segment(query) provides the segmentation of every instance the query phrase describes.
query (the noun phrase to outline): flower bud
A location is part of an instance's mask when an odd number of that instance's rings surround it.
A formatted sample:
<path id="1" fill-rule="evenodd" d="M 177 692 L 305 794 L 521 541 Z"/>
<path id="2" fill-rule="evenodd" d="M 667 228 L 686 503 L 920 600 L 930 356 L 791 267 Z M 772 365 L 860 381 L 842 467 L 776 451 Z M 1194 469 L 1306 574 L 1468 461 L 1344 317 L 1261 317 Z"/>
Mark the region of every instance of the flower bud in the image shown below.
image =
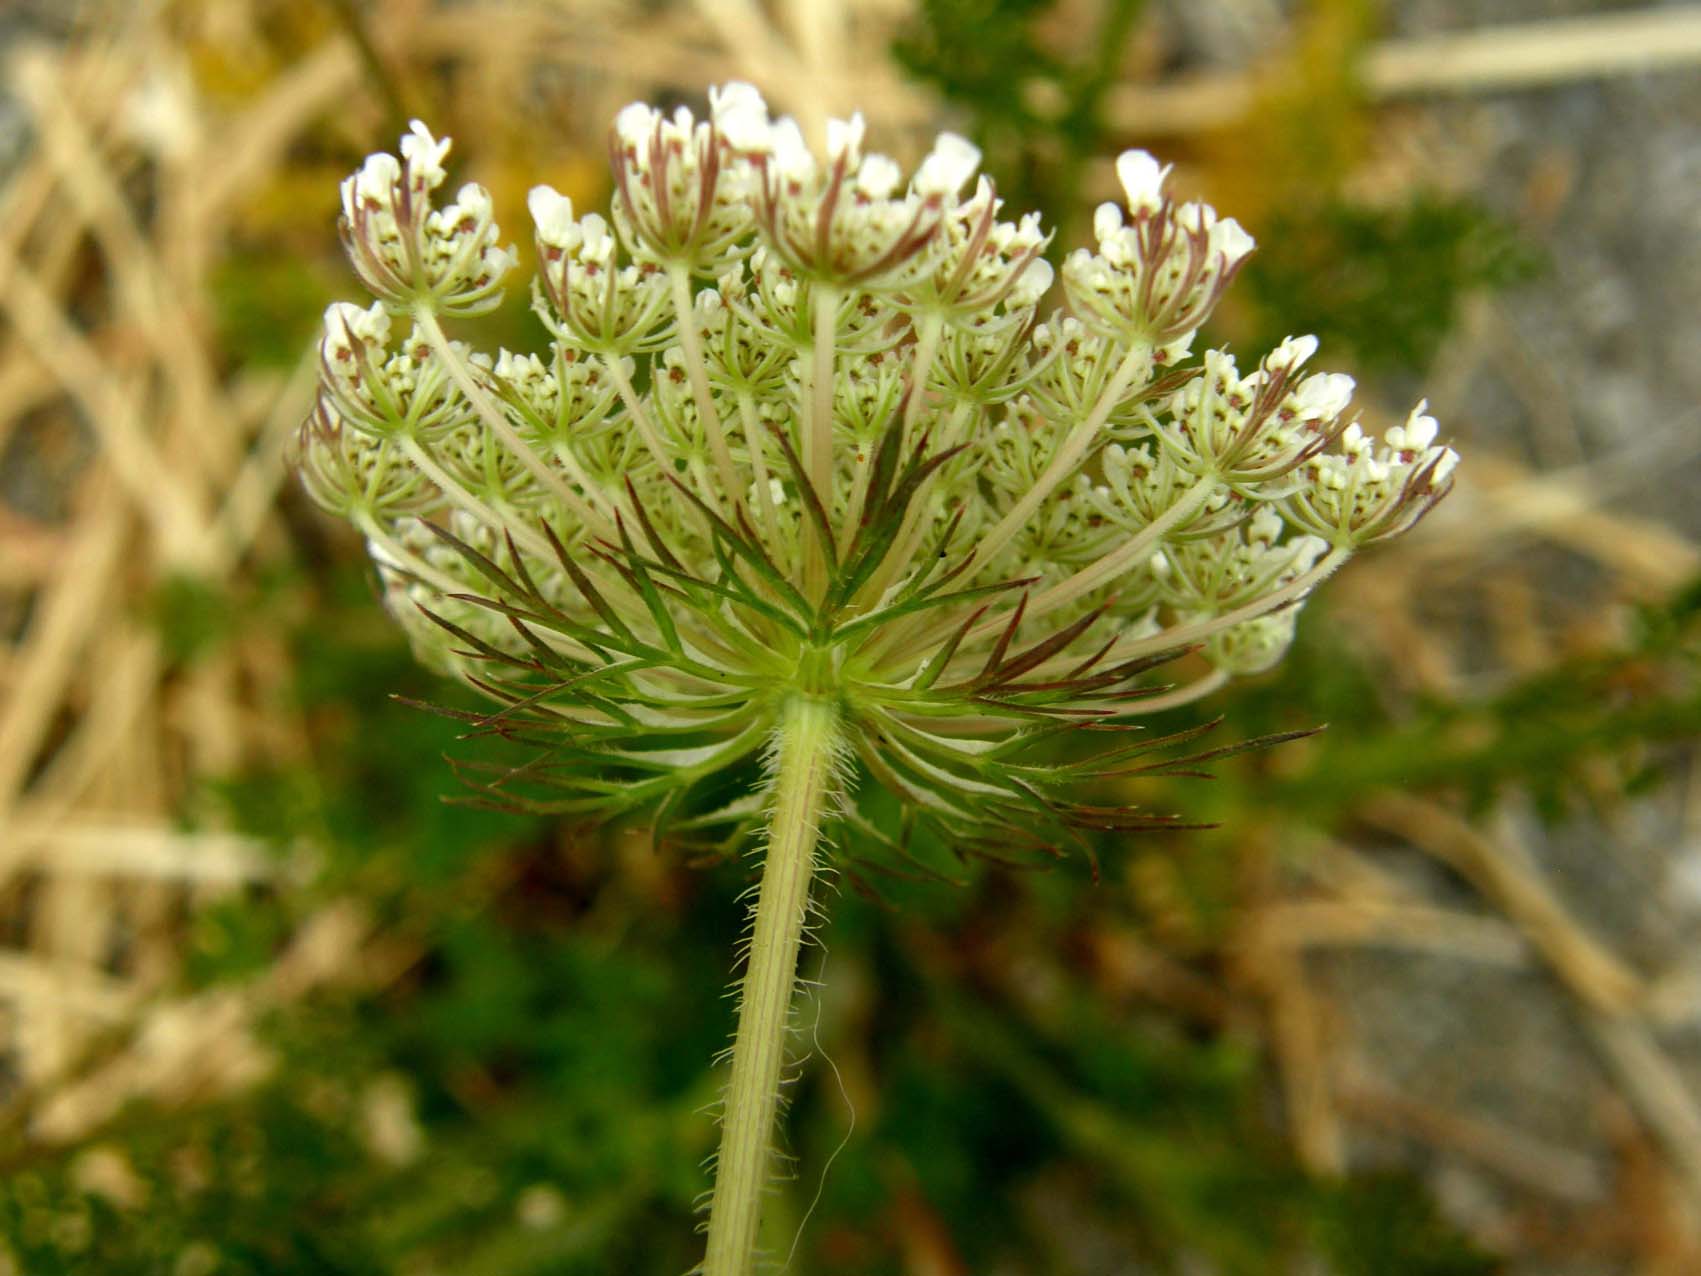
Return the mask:
<path id="1" fill-rule="evenodd" d="M 1250 236 L 1232 219 L 1219 219 L 1211 207 L 1201 203 L 1175 204 L 1162 189 L 1169 170 L 1143 151 L 1129 151 L 1118 158 L 1117 171 L 1125 191 L 1127 212 L 1112 203 L 1100 206 L 1093 220 L 1099 251 L 1079 250 L 1068 257 L 1063 274 L 1066 292 L 1077 315 L 1098 333 L 1121 340 L 1165 345 L 1196 331 L 1206 320 L 1254 245 Z"/>
<path id="2" fill-rule="evenodd" d="M 390 308 L 401 312 L 420 305 L 445 315 L 477 315 L 500 305 L 502 280 L 518 261 L 511 247 L 502 249 L 488 192 L 473 183 L 462 187 L 452 205 L 434 211 L 430 198 L 446 177 L 442 164 L 451 142 L 437 140 L 416 120 L 401 141 L 402 163 L 389 154 L 373 154 L 342 184 L 340 232 L 352 265 L 367 288 Z"/>
<path id="3" fill-rule="evenodd" d="M 322 510 L 346 519 L 384 522 L 408 514 L 424 514 L 442 507 L 442 494 L 389 443 L 365 431 L 349 428 L 331 401 L 322 395 L 297 435 L 293 459 L 307 493 Z"/>
<path id="4" fill-rule="evenodd" d="M 712 122 L 697 123 L 687 108 L 679 108 L 671 119 L 643 103 L 633 103 L 619 112 L 609 142 L 615 183 L 614 220 L 633 258 L 639 262 L 681 267 L 691 272 L 712 275 L 749 250 L 742 242 L 748 229 L 747 191 L 749 170 L 741 163 L 728 163 L 727 144 Z"/>
<path id="5" fill-rule="evenodd" d="M 819 165 L 794 119 L 766 123 L 766 107 L 744 86 L 729 86 L 727 91 L 712 97 L 716 127 L 754 171 L 750 204 L 766 244 L 793 272 L 808 280 L 833 286 L 885 291 L 903 288 L 925 276 L 948 196 L 971 174 L 979 154 L 963 140 L 943 137 L 910 190 L 896 198 L 897 168 L 889 159 L 861 152 L 865 126 L 860 116 L 828 122 L 826 166 Z"/>
<path id="6" fill-rule="evenodd" d="M 1356 548 L 1406 532 L 1450 490 L 1458 456 L 1451 448 L 1434 444 L 1439 427 L 1420 402 L 1403 425 L 1389 429 L 1380 448 L 1354 424 L 1340 435 L 1341 453 L 1315 455 L 1302 469 L 1308 483 L 1282 500 L 1283 511 L 1295 525 L 1343 548 Z"/>

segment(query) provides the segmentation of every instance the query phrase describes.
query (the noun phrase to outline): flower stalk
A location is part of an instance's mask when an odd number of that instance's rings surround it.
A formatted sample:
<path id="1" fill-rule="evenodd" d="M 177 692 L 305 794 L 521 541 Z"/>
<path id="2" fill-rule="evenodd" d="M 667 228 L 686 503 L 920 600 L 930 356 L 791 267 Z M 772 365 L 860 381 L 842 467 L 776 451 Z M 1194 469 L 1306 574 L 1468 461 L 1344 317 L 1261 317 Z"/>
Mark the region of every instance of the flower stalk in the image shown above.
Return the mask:
<path id="1" fill-rule="evenodd" d="M 773 776 L 766 844 L 745 970 L 741 980 L 738 1020 L 725 1098 L 703 1276 L 749 1276 L 755 1263 L 763 1194 L 770 1179 L 775 1123 L 790 1036 L 791 1006 L 812 881 L 815 875 L 824 820 L 840 799 L 838 715 L 831 701 L 800 694 L 784 710 L 772 749 Z"/>

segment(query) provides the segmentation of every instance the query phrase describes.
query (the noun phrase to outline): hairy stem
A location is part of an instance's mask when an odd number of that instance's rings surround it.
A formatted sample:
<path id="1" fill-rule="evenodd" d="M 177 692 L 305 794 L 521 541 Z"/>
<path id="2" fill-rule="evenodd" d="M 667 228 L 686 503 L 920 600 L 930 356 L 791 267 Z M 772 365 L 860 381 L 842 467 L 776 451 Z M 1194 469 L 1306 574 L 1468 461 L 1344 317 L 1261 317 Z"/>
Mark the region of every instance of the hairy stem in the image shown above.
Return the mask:
<path id="1" fill-rule="evenodd" d="M 790 1006 L 823 815 L 836 796 L 835 751 L 838 718 L 832 703 L 799 695 L 788 707 L 778 732 L 768 844 L 754 914 L 754 926 L 742 986 L 702 1276 L 749 1276 L 754 1267 L 762 1198 L 770 1173 L 774 1124 L 789 1033 Z"/>

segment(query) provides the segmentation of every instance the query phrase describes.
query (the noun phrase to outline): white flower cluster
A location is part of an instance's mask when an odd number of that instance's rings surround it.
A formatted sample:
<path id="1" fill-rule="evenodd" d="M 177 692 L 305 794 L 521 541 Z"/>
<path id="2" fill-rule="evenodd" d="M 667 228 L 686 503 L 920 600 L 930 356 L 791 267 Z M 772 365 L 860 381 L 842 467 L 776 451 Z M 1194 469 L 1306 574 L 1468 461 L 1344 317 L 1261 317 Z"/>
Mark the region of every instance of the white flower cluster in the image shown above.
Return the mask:
<path id="1" fill-rule="evenodd" d="M 438 321 L 491 310 L 517 257 L 501 247 L 488 193 L 472 184 L 438 208 L 447 145 L 415 123 L 396 157 L 374 154 L 343 186 L 343 240 L 375 306 L 333 305 L 325 322 L 321 403 L 302 435 L 301 462 L 311 495 L 361 528 L 394 589 L 495 649 L 524 654 L 528 640 L 458 596 L 490 590 L 477 565 L 433 538 L 440 525 L 586 627 L 679 644 L 698 680 L 705 668 L 785 683 L 805 648 L 838 647 L 828 665 L 851 702 L 970 674 L 993 654 L 1089 617 L 1109 663 L 1193 645 L 1225 676 L 1264 670 L 1282 656 L 1304 596 L 1352 551 L 1406 530 L 1447 491 L 1455 458 L 1422 408 L 1378 443 L 1352 419 L 1350 377 L 1306 371 L 1317 341 L 1291 337 L 1245 374 L 1223 350 L 1191 359 L 1192 342 L 1253 246 L 1236 222 L 1168 193 L 1168 169 L 1135 150 L 1116 163 L 1126 200 L 1097 210 L 1095 248 L 1071 252 L 1060 271 L 1064 308 L 1041 321 L 1037 309 L 1055 282 L 1037 215 L 1008 220 L 971 144 L 946 133 L 908 179 L 890 158 L 867 150 L 862 118 L 833 122 L 819 157 L 791 119 L 774 119 L 753 87 L 712 89 L 708 120 L 634 104 L 618 115 L 611 138 L 615 201 L 606 219 L 544 185 L 530 192 L 537 265 L 532 301 L 550 337 L 543 353 L 479 355 L 446 338 Z M 410 606 L 396 612 L 443 661 L 460 648 Z M 1060 647 L 1031 676 L 1074 670 L 1082 655 Z M 909 605 L 943 587 L 965 595 L 959 607 Z M 768 609 L 811 612 L 807 625 L 768 619 Z"/>
<path id="2" fill-rule="evenodd" d="M 1253 248 L 1253 240 L 1232 218 L 1219 220 L 1211 206 L 1193 202 L 1176 205 L 1162 190 L 1169 171 L 1144 151 L 1130 151 L 1118 158 L 1117 172 L 1126 196 L 1126 209 L 1109 202 L 1098 207 L 1094 222 L 1099 251 L 1077 250 L 1066 261 L 1063 276 L 1069 302 L 1083 322 L 1105 336 L 1162 345 L 1189 337 L 1203 323 Z"/>
<path id="3" fill-rule="evenodd" d="M 475 315 L 493 308 L 500 300 L 500 279 L 518 263 L 514 248 L 500 249 L 489 192 L 475 183 L 463 186 L 452 203 L 435 209 L 431 197 L 447 177 L 442 164 L 451 145 L 447 139 L 438 142 L 417 120 L 401 142 L 402 159 L 383 153 L 371 155 L 359 171 L 341 183 L 343 242 L 363 283 L 383 301 L 404 306 L 428 297 L 442 314 Z"/>

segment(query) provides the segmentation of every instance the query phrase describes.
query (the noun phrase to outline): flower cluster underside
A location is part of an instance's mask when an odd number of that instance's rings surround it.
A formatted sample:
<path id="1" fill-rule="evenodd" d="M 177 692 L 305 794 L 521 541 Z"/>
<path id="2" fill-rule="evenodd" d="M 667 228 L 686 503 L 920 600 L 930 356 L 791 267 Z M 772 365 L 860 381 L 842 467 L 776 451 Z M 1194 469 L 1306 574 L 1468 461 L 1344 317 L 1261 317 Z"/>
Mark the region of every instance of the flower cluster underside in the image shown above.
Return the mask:
<path id="1" fill-rule="evenodd" d="M 906 189 L 884 157 L 860 153 L 860 121 L 840 127 L 821 165 L 733 86 L 708 124 L 631 107 L 613 137 L 617 198 L 611 222 L 542 187 L 532 193 L 538 263 L 533 302 L 551 338 L 541 354 L 479 353 L 449 338 L 440 320 L 487 310 L 510 263 L 478 187 L 435 209 L 445 144 L 416 129 L 399 160 L 376 156 L 345 188 L 345 240 L 378 303 L 328 314 L 320 406 L 302 436 L 301 466 L 310 492 L 366 535 L 398 616 L 428 658 L 480 684 L 503 704 L 479 725 L 548 743 L 537 764 L 496 782 L 510 800 L 548 784 L 567 790 L 537 802 L 564 811 L 661 807 L 689 827 L 753 818 L 755 797 L 707 810 L 697 796 L 717 774 L 758 757 L 788 699 L 807 694 L 839 705 L 846 739 L 872 777 L 965 838 L 989 824 L 1123 825 L 1144 819 L 1065 797 L 1078 781 L 1153 766 L 1135 718 L 1278 660 L 1308 590 L 1359 545 L 1403 530 L 1444 491 L 1452 461 L 1421 412 L 1379 446 L 1346 417 L 1350 381 L 1301 371 L 1316 343 L 1290 340 L 1247 373 L 1220 351 L 1189 360 L 1192 337 L 1250 246 L 1237 226 L 1161 194 L 1163 174 L 1124 164 L 1127 212 L 1099 218 L 1100 251 L 1070 257 L 1061 276 L 1067 308 L 1039 323 L 1036 307 L 1052 281 L 1036 219 L 1005 223 L 988 182 L 964 194 L 973 148 L 944 138 Z M 1200 650 L 1213 672 L 1180 690 L 1154 684 L 1149 670 L 1182 650 Z M 1039 764 L 1051 738 L 1087 727 L 1103 745 L 1074 767 Z"/>

